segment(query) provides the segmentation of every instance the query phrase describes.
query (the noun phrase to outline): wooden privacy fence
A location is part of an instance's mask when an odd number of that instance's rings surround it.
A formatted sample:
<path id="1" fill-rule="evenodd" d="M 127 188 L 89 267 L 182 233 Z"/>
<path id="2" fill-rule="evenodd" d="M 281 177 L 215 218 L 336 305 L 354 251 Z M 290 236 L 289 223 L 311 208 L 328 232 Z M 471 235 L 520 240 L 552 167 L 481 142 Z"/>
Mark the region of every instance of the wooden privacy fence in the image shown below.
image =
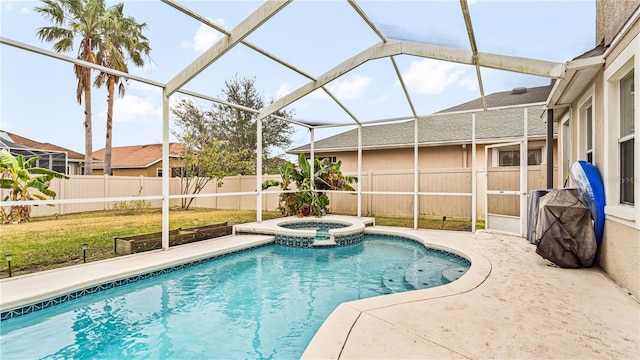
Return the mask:
<path id="1" fill-rule="evenodd" d="M 69 180 L 54 179 L 49 187 L 57 193 L 56 199 L 76 199 L 83 202 L 32 207 L 32 217 L 114 209 L 114 201 L 104 201 L 86 202 L 82 199 L 118 198 L 136 196 L 162 196 L 162 179 L 150 177 L 102 176 L 71 176 Z M 472 174 L 470 168 L 453 168 L 449 169 L 424 169 L 419 171 L 418 182 L 419 186 L 418 207 L 420 216 L 471 219 L 471 203 Z M 363 171 L 360 181 L 362 188 L 362 216 L 391 216 L 412 217 L 414 206 L 414 175 L 412 170 L 390 171 Z M 213 180 L 206 185 L 201 194 L 217 194 L 222 196 L 201 196 L 194 199 L 192 207 L 225 209 L 230 210 L 256 210 L 256 176 L 239 176 L 224 177 L 219 188 Z M 519 189 L 519 168 L 490 168 L 489 177 L 489 189 L 514 190 Z M 345 214 L 357 214 L 357 194 L 329 193 L 331 212 Z M 517 196 L 490 196 L 489 201 L 489 212 L 498 214 L 519 215 L 519 200 Z M 530 166 L 528 172 L 528 190 L 545 189 L 545 166 Z M 477 217 L 483 220 L 485 205 L 485 169 L 477 169 Z M 278 205 L 279 194 L 267 191 L 262 196 L 263 210 L 275 211 Z M 180 195 L 180 178 L 170 178 L 170 195 Z M 181 198 L 170 199 L 170 206 L 180 206 Z M 161 208 L 161 200 L 149 200 L 152 207 Z M 278 175 L 268 175 L 264 179 L 279 179 Z M 4 189 L 0 194 L 3 198 L 8 193 Z M 249 192 L 240 196 L 234 193 Z M 344 173 L 348 175 L 358 175 L 354 173 Z"/>

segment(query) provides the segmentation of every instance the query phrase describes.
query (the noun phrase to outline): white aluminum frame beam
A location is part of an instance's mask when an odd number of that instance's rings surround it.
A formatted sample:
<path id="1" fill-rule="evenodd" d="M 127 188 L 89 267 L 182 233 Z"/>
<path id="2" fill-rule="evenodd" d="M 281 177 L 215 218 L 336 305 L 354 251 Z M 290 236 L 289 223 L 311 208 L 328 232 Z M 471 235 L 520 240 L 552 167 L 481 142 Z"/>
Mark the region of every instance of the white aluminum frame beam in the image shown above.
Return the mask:
<path id="1" fill-rule="evenodd" d="M 345 61 L 318 77 L 317 81 L 312 81 L 300 87 L 261 110 L 260 117 L 265 117 L 277 111 L 343 75 L 370 60 L 399 55 L 409 55 L 469 65 L 476 65 L 484 67 L 552 78 L 563 78 L 565 64 L 534 59 L 478 52 L 475 58 L 472 51 L 397 40 L 388 40 L 388 41 L 374 45 Z"/>
<path id="2" fill-rule="evenodd" d="M 135 80 L 146 84 L 162 88 L 166 85 L 163 83 L 159 82 L 124 72 L 119 71 L 93 63 L 82 60 L 55 52 L 44 49 L 0 36 L 0 44 L 4 44 L 13 47 L 60 60 L 89 68 L 95 70 L 118 76 L 127 79 Z"/>
<path id="3" fill-rule="evenodd" d="M 386 42 L 387 40 L 386 36 L 382 33 L 369 17 L 366 14 L 356 3 L 354 0 L 348 0 L 349 3 L 358 14 L 367 24 L 376 34 L 381 40 L 381 41 Z"/>
<path id="4" fill-rule="evenodd" d="M 163 2 L 177 10 L 191 17 L 212 28 L 228 37 L 232 34 L 222 27 L 197 13 L 172 0 L 160 0 Z M 239 42 L 264 56 L 313 81 L 317 80 L 313 76 L 274 55 L 252 43 L 243 39 Z M 356 123 L 361 123 L 352 112 L 330 92 L 324 85 L 322 88 Z M 294 123 L 301 125 L 300 121 Z M 309 127 L 308 125 L 304 125 L 302 126 Z"/>
<path id="5" fill-rule="evenodd" d="M 478 83 L 483 106 L 483 109 L 486 110 L 487 108 L 484 90 L 480 67 L 477 62 L 478 56 L 478 51 L 474 33 L 473 29 L 468 5 L 467 0 L 460 0 L 460 3 L 470 44 L 473 55 L 473 57 Z"/>
<path id="6" fill-rule="evenodd" d="M 166 94 L 169 96 L 175 92 L 235 46 L 292 1 L 293 0 L 268 0 L 232 30 L 227 37 L 222 38 L 190 64 L 170 80 L 166 85 Z"/>

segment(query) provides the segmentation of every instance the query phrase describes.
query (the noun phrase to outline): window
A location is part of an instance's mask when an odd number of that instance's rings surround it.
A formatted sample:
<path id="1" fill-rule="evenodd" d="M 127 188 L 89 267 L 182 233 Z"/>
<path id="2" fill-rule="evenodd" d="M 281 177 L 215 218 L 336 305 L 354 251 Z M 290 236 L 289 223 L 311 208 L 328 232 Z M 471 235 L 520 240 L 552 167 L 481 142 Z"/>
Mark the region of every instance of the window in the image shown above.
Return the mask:
<path id="1" fill-rule="evenodd" d="M 329 164 L 333 164 L 337 162 L 337 157 L 335 156 L 319 156 L 318 159 L 319 161 L 326 160 Z M 307 161 L 311 160 L 310 159 L 310 157 L 306 157 Z"/>
<path id="2" fill-rule="evenodd" d="M 589 106 L 586 111 L 586 158 L 589 163 L 593 164 L 593 110 L 592 112 L 593 107 Z"/>
<path id="3" fill-rule="evenodd" d="M 173 167 L 171 168 L 170 169 L 170 177 L 181 177 L 185 170 L 184 171 L 184 167 Z M 163 168 L 158 168 L 157 170 L 156 168 L 157 176 L 158 177 L 162 177 L 163 172 L 162 169 Z"/>
<path id="4" fill-rule="evenodd" d="M 499 166 L 520 166 L 520 150 L 499 150 Z M 542 149 L 533 149 L 528 151 L 528 165 L 540 165 L 542 157 Z"/>
<path id="5" fill-rule="evenodd" d="M 634 71 L 632 70 L 620 80 L 620 131 L 618 143 L 619 143 L 620 175 L 620 203 L 630 205 L 634 205 L 634 142 L 635 138 L 634 115 Z"/>
<path id="6" fill-rule="evenodd" d="M 171 177 L 181 177 L 185 174 L 185 170 L 184 167 L 172 167 L 171 170 Z"/>

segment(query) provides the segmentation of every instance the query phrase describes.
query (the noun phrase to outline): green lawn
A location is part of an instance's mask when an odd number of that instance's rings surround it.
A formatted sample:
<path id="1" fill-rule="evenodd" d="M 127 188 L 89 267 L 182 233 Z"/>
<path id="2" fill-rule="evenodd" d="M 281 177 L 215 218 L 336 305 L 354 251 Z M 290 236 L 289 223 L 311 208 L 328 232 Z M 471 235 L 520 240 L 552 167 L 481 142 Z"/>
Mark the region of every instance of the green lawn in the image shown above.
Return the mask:
<path id="1" fill-rule="evenodd" d="M 11 225 L 0 225 L 0 254 L 13 253 L 12 270 L 14 276 L 82 263 L 82 243 L 88 244 L 87 255 L 87 262 L 116 257 L 113 248 L 113 237 L 140 234 L 161 231 L 161 212 L 153 208 L 139 215 L 126 215 L 116 211 L 93 212 L 51 217 L 34 218 L 31 222 Z M 234 224 L 251 222 L 255 221 L 255 211 L 245 211 L 202 209 L 191 209 L 187 211 L 171 210 L 170 215 L 170 229 L 191 227 L 223 222 Z M 376 225 L 413 227 L 413 218 L 398 218 L 376 217 Z M 469 221 L 446 220 L 444 230 L 471 231 Z M 441 229 L 442 219 L 419 219 L 419 228 Z M 0 263 L 0 277 L 8 277 L 7 260 L 2 255 Z M 275 212 L 263 212 L 263 219 L 267 220 L 282 216 Z"/>

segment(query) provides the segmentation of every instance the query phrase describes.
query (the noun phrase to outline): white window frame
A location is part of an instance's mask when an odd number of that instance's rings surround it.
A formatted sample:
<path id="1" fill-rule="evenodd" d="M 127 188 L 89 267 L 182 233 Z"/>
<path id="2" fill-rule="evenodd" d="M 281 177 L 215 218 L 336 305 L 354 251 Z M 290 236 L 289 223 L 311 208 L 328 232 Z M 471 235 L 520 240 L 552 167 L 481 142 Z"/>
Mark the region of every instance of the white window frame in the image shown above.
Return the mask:
<path id="1" fill-rule="evenodd" d="M 593 85 L 579 101 L 578 124 L 578 148 L 579 160 L 583 160 L 588 161 L 588 156 L 590 152 L 592 156 L 591 163 L 595 165 L 596 144 L 595 133 L 596 133 L 595 129 L 596 121 L 595 122 L 596 106 L 595 101 L 592 100 L 595 98 L 595 88 Z M 588 126 L 589 119 L 591 122 L 591 149 L 588 149 L 588 141 L 587 137 L 588 131 Z M 588 112 L 590 112 L 591 118 L 590 120 Z"/>
<path id="2" fill-rule="evenodd" d="M 569 172 L 570 166 L 573 161 L 572 154 L 572 142 L 573 144 L 572 127 L 573 129 L 571 118 L 569 115 L 565 115 L 560 122 L 560 126 L 558 127 L 559 151 L 560 164 L 559 169 L 559 176 L 560 186 L 564 188 L 565 186 L 571 186 L 568 181 L 565 181 Z"/>
<path id="3" fill-rule="evenodd" d="M 640 46 L 640 37 L 636 37 L 629 44 L 609 65 L 604 72 L 604 108 L 605 118 L 604 131 L 605 135 L 604 154 L 604 176 L 606 199 L 605 213 L 607 219 L 640 229 L 640 184 L 636 184 L 634 191 L 635 205 L 620 204 L 620 156 L 619 152 L 620 124 L 619 114 L 620 110 L 619 92 L 620 80 L 633 69 L 636 88 L 634 99 L 634 126 L 637 130 L 640 125 L 640 94 L 638 94 L 637 87 L 640 82 Z M 640 143 L 637 138 L 634 145 L 634 156 L 637 163 L 640 158 Z M 640 166 L 635 166 L 634 177 L 636 181 L 640 178 Z"/>

